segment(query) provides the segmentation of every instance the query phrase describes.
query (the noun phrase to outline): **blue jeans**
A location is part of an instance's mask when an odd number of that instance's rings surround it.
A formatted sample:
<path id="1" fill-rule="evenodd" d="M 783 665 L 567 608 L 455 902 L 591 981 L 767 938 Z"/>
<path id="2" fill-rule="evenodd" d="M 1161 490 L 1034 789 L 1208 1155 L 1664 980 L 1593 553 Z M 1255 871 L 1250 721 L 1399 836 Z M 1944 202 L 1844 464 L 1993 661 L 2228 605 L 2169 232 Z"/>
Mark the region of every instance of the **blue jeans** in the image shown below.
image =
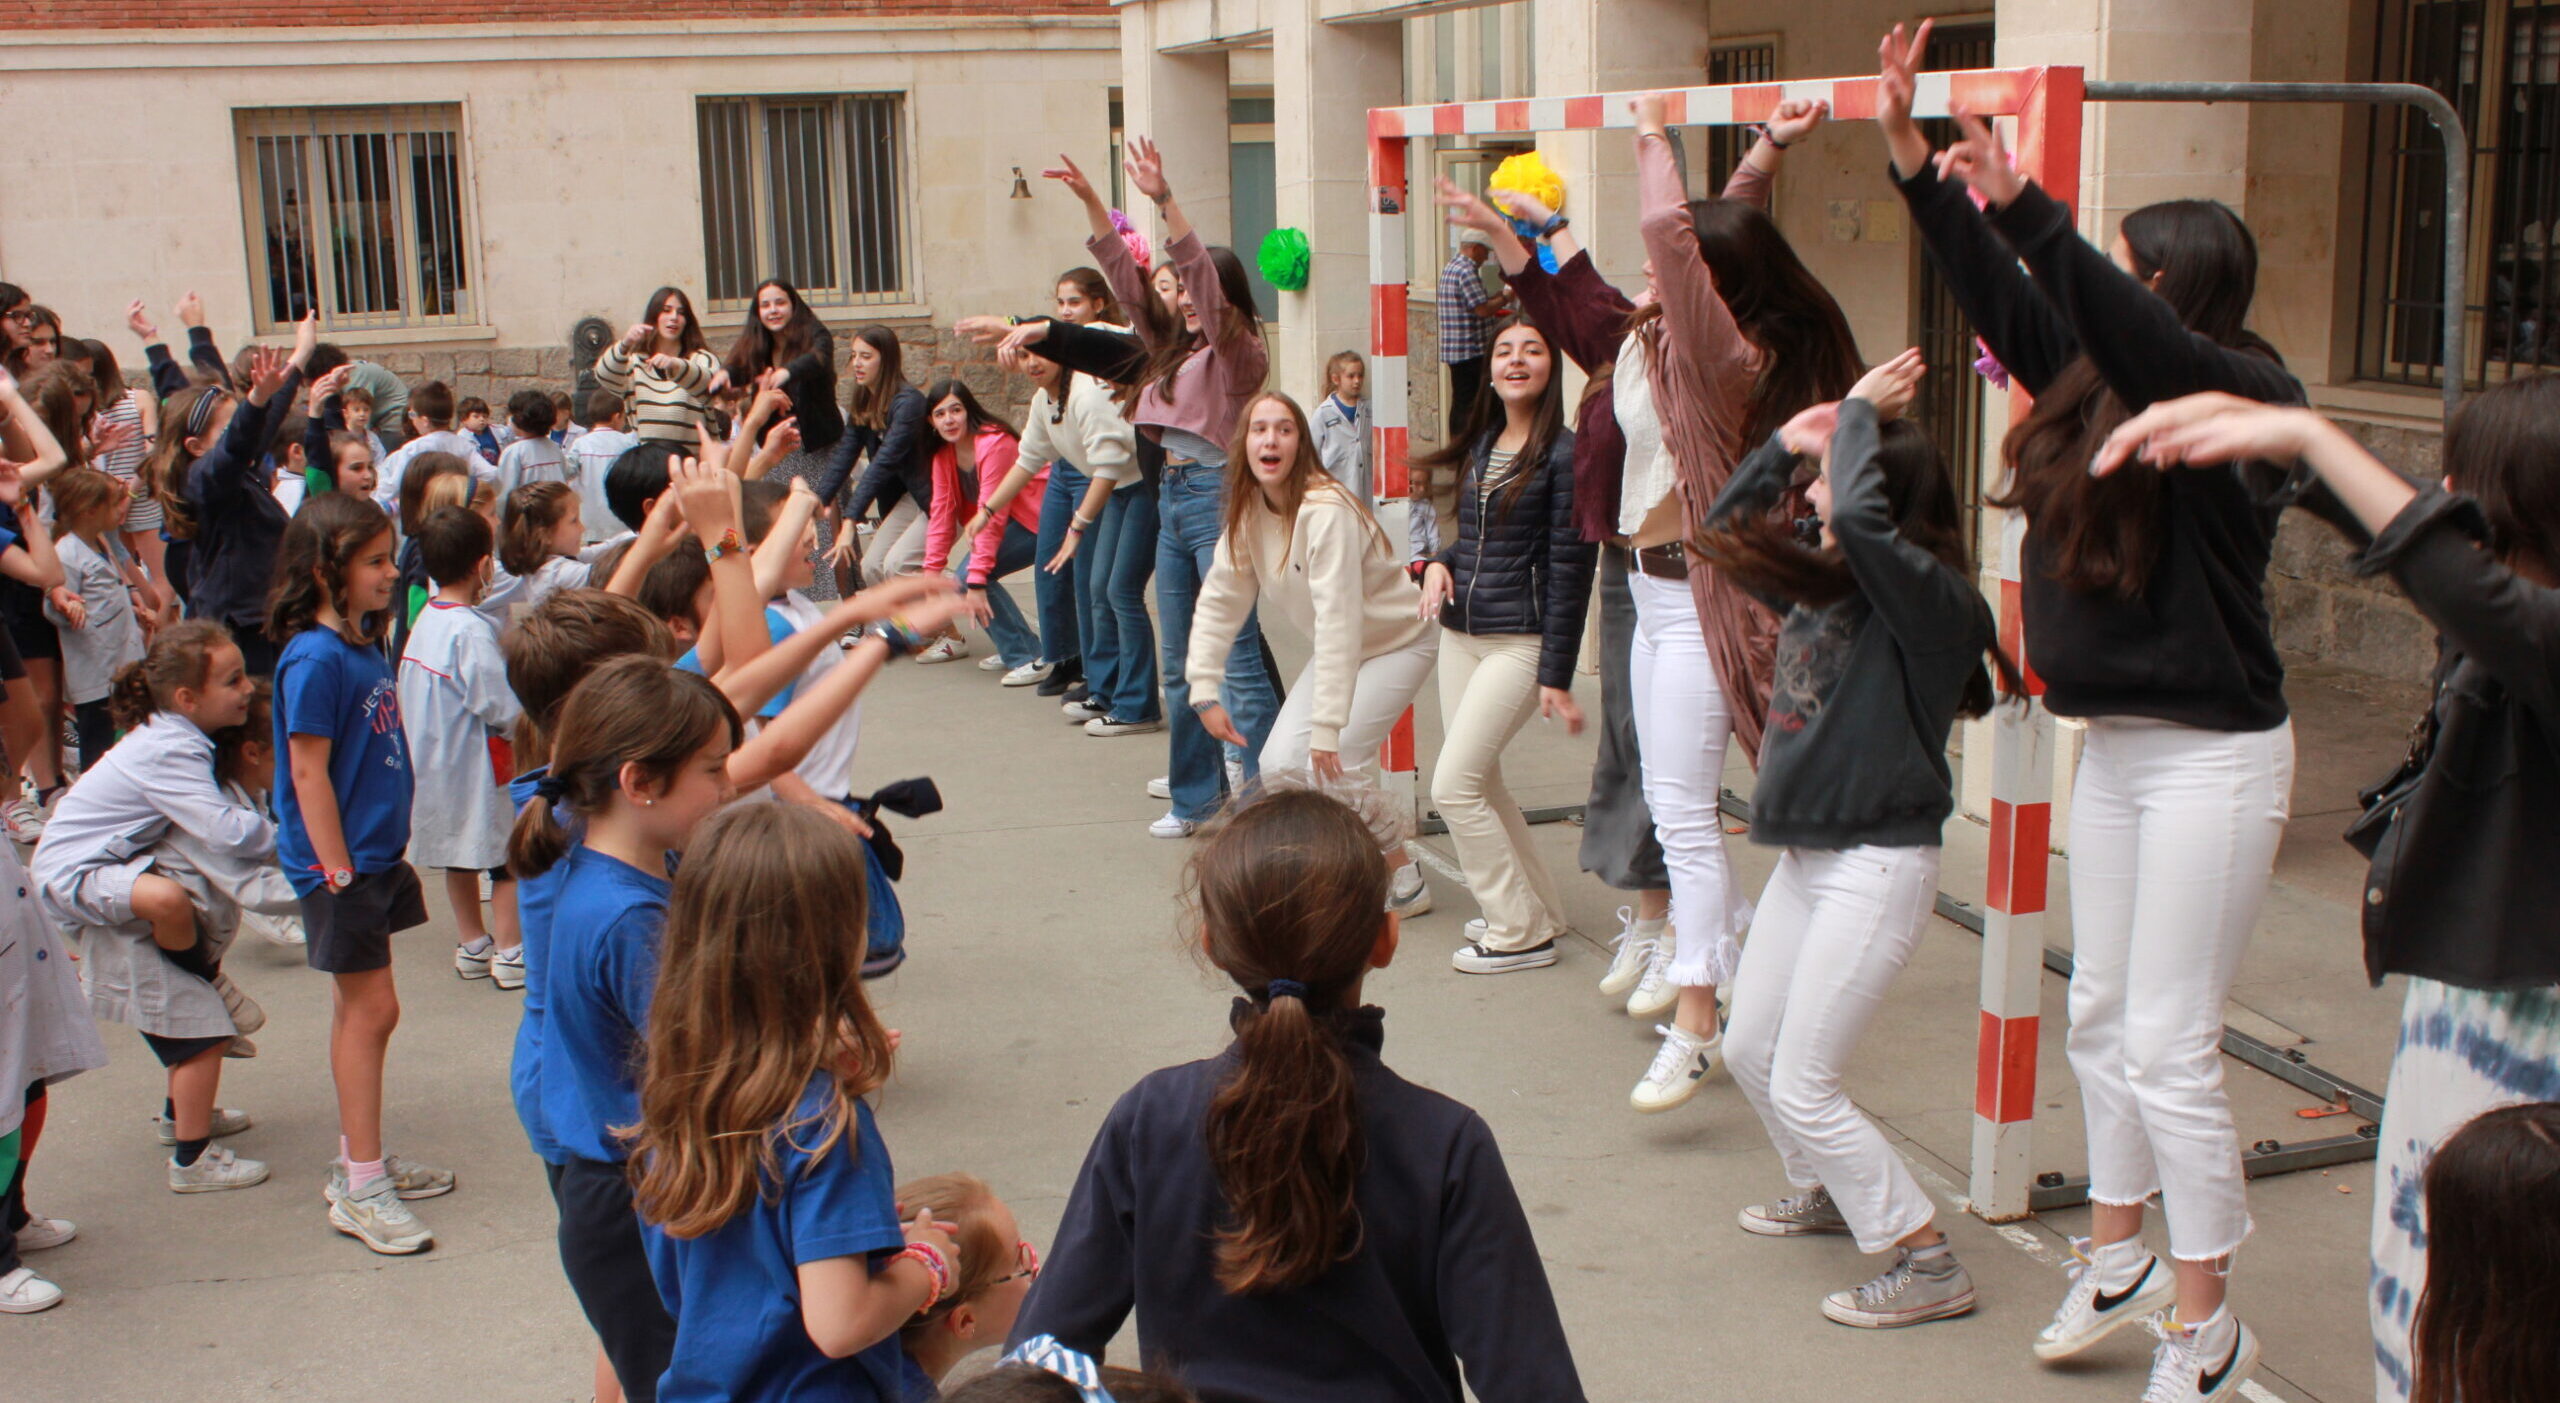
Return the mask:
<path id="1" fill-rule="evenodd" d="M 1089 603 L 1083 560 L 1071 561 L 1065 570 L 1053 574 L 1045 567 L 1063 546 L 1069 524 L 1085 493 L 1088 477 L 1061 459 L 1051 464 L 1041 507 L 1036 552 L 1035 597 L 1045 660 L 1072 671 L 1078 665 Z"/>
<path id="2" fill-rule="evenodd" d="M 1157 553 L 1157 600 L 1162 629 L 1162 673 L 1170 725 L 1170 777 L 1175 815 L 1195 822 L 1215 811 L 1226 788 L 1221 744 L 1205 731 L 1191 707 L 1185 668 L 1195 601 L 1211 564 L 1222 522 L 1224 470 L 1168 463 L 1159 486 L 1161 531 Z M 1258 759 L 1279 707 L 1276 685 L 1264 661 L 1263 645 L 1254 616 L 1249 613 L 1228 654 L 1222 702 L 1247 744 L 1237 754 L 1248 780 L 1258 772 Z"/>
<path id="3" fill-rule="evenodd" d="M 1004 663 L 1017 667 L 1040 658 L 1041 641 L 1008 591 L 998 586 L 997 582 L 1031 565 L 1037 552 L 1037 536 L 1017 522 L 1007 520 L 1002 540 L 983 588 L 991 613 L 986 629 Z"/>
<path id="4" fill-rule="evenodd" d="M 1095 597 L 1090 627 L 1084 636 L 1086 678 L 1091 695 L 1103 703 L 1109 716 L 1124 721 L 1153 721 L 1161 716 L 1154 627 L 1147 609 L 1146 588 L 1155 568 L 1161 522 L 1157 488 L 1144 482 L 1113 491 L 1077 562 Z"/>

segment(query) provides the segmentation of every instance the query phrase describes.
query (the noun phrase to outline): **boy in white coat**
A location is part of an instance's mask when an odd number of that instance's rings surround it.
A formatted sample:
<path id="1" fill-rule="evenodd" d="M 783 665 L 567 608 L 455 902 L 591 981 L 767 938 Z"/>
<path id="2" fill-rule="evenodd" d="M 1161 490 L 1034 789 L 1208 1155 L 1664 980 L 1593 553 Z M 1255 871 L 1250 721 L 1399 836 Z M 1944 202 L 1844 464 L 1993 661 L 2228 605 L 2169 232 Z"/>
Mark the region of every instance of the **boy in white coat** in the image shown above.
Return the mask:
<path id="1" fill-rule="evenodd" d="M 490 978 L 499 989 L 522 989 L 526 977 L 513 883 L 505 872 L 506 847 L 515 812 L 505 789 L 513 768 L 505 736 L 521 709 L 508 685 L 496 627 L 475 607 L 490 575 L 494 534 L 485 518 L 459 507 L 431 512 L 417 532 L 424 565 L 438 591 L 413 624 L 398 671 L 400 706 L 415 776 L 409 860 L 420 867 L 442 868 L 457 926 L 456 971 L 464 979 Z M 490 876 L 493 938 L 482 922 L 478 885 L 483 872 Z"/>

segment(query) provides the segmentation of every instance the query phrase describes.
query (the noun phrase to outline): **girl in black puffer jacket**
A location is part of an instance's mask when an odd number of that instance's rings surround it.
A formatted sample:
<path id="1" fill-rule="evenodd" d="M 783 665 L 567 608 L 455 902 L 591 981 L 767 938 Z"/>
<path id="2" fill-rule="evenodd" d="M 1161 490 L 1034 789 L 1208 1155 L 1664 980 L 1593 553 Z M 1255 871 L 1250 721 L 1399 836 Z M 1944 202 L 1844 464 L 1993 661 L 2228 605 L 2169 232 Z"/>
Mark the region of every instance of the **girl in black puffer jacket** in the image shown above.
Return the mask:
<path id="1" fill-rule="evenodd" d="M 1526 823 L 1502 779 L 1500 754 L 1533 713 L 1562 718 L 1577 735 L 1584 720 L 1570 693 L 1594 572 L 1597 546 L 1582 539 L 1572 517 L 1573 435 L 1565 426 L 1562 387 L 1551 343 L 1533 323 L 1516 315 L 1496 324 L 1489 358 L 1492 394 L 1479 397 L 1463 431 L 1432 466 L 1458 469 L 1457 537 L 1424 571 L 1422 610 L 1444 626 L 1439 672 L 1445 739 L 1432 779 L 1432 793 L 1484 915 L 1466 928 L 1470 942 L 1452 957 L 1461 972 L 1494 974 L 1555 963 L 1555 937 L 1568 929 L 1552 880 L 1530 846 Z"/>

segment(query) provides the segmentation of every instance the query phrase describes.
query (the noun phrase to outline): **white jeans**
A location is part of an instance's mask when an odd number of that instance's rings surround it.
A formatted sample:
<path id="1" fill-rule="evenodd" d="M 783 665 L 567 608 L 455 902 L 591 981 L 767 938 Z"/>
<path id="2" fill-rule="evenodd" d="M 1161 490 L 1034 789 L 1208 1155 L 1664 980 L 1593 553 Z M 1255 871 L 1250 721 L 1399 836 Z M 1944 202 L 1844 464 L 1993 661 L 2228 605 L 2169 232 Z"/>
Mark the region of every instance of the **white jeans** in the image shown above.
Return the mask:
<path id="1" fill-rule="evenodd" d="M 1486 948 L 1501 951 L 1524 950 L 1544 943 L 1564 931 L 1563 906 L 1550 874 L 1535 852 L 1526 820 L 1504 781 L 1500 754 L 1538 709 L 1541 639 L 1534 635 L 1479 636 L 1443 631 L 1438 681 L 1445 742 L 1432 771 L 1430 795 L 1450 832 L 1469 886 L 1487 922 Z"/>
<path id="2" fill-rule="evenodd" d="M 911 496 L 906 496 L 889 510 L 874 533 L 862 561 L 862 576 L 869 585 L 877 585 L 895 576 L 916 574 L 920 571 L 925 545 L 928 515 Z"/>
<path id="3" fill-rule="evenodd" d="M 1882 1134 L 1856 1109 L 1841 1087 L 1844 1066 L 1917 944 L 1936 894 L 1940 848 L 1863 846 L 1844 851 L 1787 848 L 1762 893 L 1736 975 L 1733 1008 L 1724 1032 L 1727 1066 L 1766 1128 L 1795 1189 L 1827 1188 L 1864 1252 L 1881 1252 L 1932 1221 L 1935 1206 Z"/>
<path id="4" fill-rule="evenodd" d="M 1704 630 L 1686 581 L 1655 579 L 1639 572 L 1628 577 L 1639 615 L 1630 656 L 1630 691 L 1642 762 L 1642 787 L 1669 870 L 1675 949 L 1667 977 L 1681 987 L 1724 984 L 1732 979 L 1740 953 L 1736 935 L 1751 922 L 1751 905 L 1736 889 L 1725 850 L 1720 802 L 1722 769 L 1732 730 L 1730 709 L 1708 653 Z"/>
<path id="5" fill-rule="evenodd" d="M 1346 776 L 1364 784 L 1380 802 L 1359 804 L 1384 850 L 1393 856 L 1401 852 L 1409 815 L 1384 795 L 1378 768 L 1379 749 L 1431 675 L 1439 640 L 1435 631 L 1409 647 L 1362 660 L 1354 679 L 1348 717 L 1339 732 L 1338 751 Z M 1260 771 L 1274 786 L 1307 785 L 1314 690 L 1311 664 L 1296 677 L 1275 719 L 1259 760 Z"/>
<path id="6" fill-rule="evenodd" d="M 2173 1256 L 2207 1262 L 2235 1251 L 2250 1230 L 2239 1143 L 2224 1088 L 2219 1049 L 2225 1003 L 2267 889 L 2288 813 L 2295 752 L 2290 724 L 2256 733 L 2210 731 L 2147 719 L 2103 718 L 2089 722 L 2073 795 L 2069 861 L 2074 958 L 2067 1050 L 2085 1105 L 2093 1202 L 2123 1207 L 2160 1193 Z"/>

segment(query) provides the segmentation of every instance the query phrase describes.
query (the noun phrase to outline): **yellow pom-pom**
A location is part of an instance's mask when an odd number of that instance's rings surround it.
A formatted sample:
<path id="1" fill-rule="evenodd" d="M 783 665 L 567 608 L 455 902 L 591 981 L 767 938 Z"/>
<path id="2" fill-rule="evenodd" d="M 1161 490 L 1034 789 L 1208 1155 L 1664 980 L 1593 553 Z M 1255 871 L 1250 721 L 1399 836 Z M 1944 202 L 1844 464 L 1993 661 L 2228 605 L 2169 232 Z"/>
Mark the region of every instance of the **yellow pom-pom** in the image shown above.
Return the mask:
<path id="1" fill-rule="evenodd" d="M 1532 151 L 1508 157 L 1493 171 L 1488 187 L 1495 192 L 1516 191 L 1532 196 L 1543 203 L 1552 211 L 1561 212 L 1564 208 L 1566 193 L 1564 182 L 1547 164 L 1538 152 Z M 1506 214 L 1521 218 L 1496 193 L 1495 202 Z"/>

